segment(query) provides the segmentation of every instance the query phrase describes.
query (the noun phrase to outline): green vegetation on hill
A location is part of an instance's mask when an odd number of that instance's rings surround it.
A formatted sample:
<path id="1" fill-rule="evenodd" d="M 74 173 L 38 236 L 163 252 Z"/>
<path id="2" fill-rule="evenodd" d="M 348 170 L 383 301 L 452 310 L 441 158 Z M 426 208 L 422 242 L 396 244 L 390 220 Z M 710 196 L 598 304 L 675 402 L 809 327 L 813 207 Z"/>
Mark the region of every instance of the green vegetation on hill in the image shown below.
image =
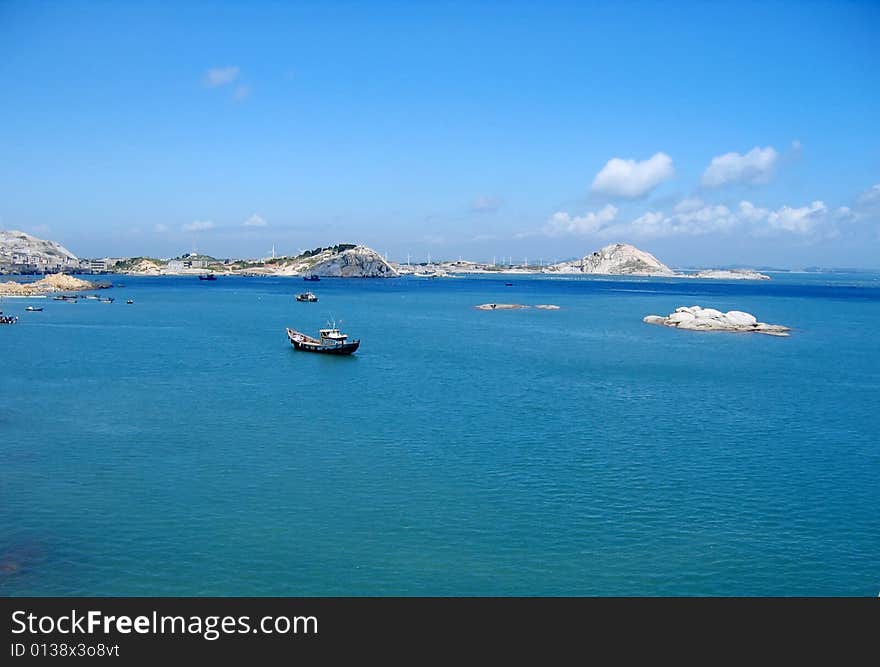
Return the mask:
<path id="1" fill-rule="evenodd" d="M 134 257 L 121 260 L 114 265 L 113 270 L 119 272 L 123 273 L 128 270 L 132 270 L 142 262 L 147 262 L 153 264 L 158 267 L 165 265 L 163 261 L 158 259 L 146 257 Z"/>

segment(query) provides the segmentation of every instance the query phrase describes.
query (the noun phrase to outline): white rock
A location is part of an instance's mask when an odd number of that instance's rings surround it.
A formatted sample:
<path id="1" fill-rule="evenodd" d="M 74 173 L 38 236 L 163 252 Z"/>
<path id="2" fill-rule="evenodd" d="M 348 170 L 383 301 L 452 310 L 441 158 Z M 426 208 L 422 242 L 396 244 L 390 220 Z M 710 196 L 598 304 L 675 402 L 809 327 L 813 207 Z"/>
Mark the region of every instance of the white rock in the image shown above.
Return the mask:
<path id="1" fill-rule="evenodd" d="M 675 325 L 679 325 L 683 323 L 692 322 L 697 318 L 690 312 L 686 311 L 682 311 L 680 312 L 676 312 L 670 315 L 667 319 L 669 324 Z"/>
<path id="2" fill-rule="evenodd" d="M 736 280 L 770 280 L 769 276 L 750 269 L 736 269 L 730 270 L 711 269 L 707 270 L 700 270 L 691 277 L 705 279 Z"/>
<path id="3" fill-rule="evenodd" d="M 692 330 L 705 331 L 752 332 L 778 336 L 788 336 L 789 328 L 782 325 L 776 325 L 758 322 L 754 316 L 748 313 L 740 311 L 730 311 L 724 314 L 714 308 L 680 307 L 666 317 L 651 315 L 642 318 L 645 323 Z"/>
<path id="4" fill-rule="evenodd" d="M 751 314 L 740 311 L 729 311 L 724 315 L 727 321 L 737 326 L 742 326 L 744 327 L 757 325 L 757 319 Z"/>

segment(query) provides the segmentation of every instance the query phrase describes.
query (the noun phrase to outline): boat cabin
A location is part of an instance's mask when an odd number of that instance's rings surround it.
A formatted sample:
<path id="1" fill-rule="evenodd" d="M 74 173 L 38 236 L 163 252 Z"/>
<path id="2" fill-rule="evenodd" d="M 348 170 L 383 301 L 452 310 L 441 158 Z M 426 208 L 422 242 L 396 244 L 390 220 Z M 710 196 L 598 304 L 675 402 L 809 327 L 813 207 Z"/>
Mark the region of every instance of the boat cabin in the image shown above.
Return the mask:
<path id="1" fill-rule="evenodd" d="M 331 328 L 329 329 L 321 329 L 320 334 L 322 343 L 328 342 L 331 343 L 343 343 L 348 337 L 348 335 L 340 333 L 339 329 Z"/>

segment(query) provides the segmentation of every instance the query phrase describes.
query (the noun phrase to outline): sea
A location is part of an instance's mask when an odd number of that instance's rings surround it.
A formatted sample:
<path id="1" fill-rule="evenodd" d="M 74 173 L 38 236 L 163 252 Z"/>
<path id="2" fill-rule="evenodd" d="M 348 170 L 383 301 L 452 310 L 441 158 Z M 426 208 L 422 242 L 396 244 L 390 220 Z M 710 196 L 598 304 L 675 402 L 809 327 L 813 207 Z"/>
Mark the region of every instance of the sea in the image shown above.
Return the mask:
<path id="1" fill-rule="evenodd" d="M 0 329 L 0 596 L 878 596 L 880 584 L 880 275 L 872 273 L 774 273 L 770 281 L 498 275 L 431 279 L 325 279 L 313 284 L 291 277 L 112 277 L 114 302 L 0 298 L 0 309 L 21 319 Z M 685 331 L 643 324 L 642 317 L 690 305 L 751 312 L 761 321 L 791 326 L 791 337 Z M 351 358 L 296 352 L 286 338 L 286 326 L 314 335 L 330 321 L 362 344 Z M 476 310 L 481 303 L 555 304 L 560 309 Z M 309 288 L 319 296 L 318 303 L 296 303 L 294 295 Z"/>

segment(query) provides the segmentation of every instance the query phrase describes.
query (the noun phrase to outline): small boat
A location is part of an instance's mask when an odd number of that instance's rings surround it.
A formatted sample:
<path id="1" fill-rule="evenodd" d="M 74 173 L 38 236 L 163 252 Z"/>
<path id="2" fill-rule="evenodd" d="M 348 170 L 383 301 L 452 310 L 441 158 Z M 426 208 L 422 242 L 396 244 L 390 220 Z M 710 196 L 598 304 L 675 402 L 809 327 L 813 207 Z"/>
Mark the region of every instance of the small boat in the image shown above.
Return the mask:
<path id="1" fill-rule="evenodd" d="M 31 305 L 30 305 L 25 308 L 26 311 L 31 312 L 42 312 L 44 308 L 40 307 L 35 307 Z"/>
<path id="2" fill-rule="evenodd" d="M 342 333 L 335 327 L 320 329 L 320 339 L 316 339 L 303 333 L 287 328 L 287 334 L 291 343 L 296 350 L 335 355 L 350 355 L 358 349 L 360 341 L 356 340 L 349 341 L 347 335 Z"/>
<path id="3" fill-rule="evenodd" d="M 217 279 L 215 275 L 213 274 L 200 274 L 198 277 L 200 281 L 216 281 Z"/>
<path id="4" fill-rule="evenodd" d="M 320 277 L 316 274 L 311 274 L 311 275 L 303 277 L 303 280 L 313 282 L 320 281 Z"/>
<path id="5" fill-rule="evenodd" d="M 513 286 L 513 283 L 506 282 L 505 285 L 506 286 Z"/>
<path id="6" fill-rule="evenodd" d="M 19 319 L 15 316 L 3 315 L 1 310 L 0 313 L 0 324 L 15 324 Z"/>
<path id="7" fill-rule="evenodd" d="M 131 299 L 128 299 L 126 302 L 126 304 L 132 304 L 135 302 Z"/>
<path id="8" fill-rule="evenodd" d="M 74 295 L 60 295 L 53 297 L 53 300 L 60 301 L 71 303 L 77 303 L 78 297 Z"/>
<path id="9" fill-rule="evenodd" d="M 105 298 L 101 298 L 100 301 L 102 303 L 113 303 L 115 299 L 113 298 L 115 297 L 109 297 Z"/>
<path id="10" fill-rule="evenodd" d="M 318 302 L 318 297 L 313 293 L 309 291 L 307 292 L 301 293 L 296 296 L 296 300 L 302 302 Z"/>

